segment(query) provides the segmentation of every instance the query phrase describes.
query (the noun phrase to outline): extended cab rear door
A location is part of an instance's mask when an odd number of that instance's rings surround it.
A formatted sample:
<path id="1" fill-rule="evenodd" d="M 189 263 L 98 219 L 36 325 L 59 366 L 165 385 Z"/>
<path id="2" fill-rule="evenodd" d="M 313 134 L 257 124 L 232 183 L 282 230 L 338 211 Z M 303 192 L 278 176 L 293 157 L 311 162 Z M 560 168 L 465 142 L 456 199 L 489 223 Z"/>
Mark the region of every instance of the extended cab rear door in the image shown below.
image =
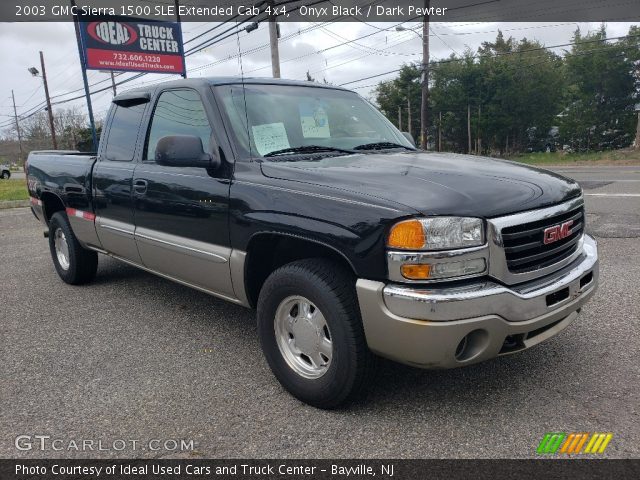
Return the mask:
<path id="1" fill-rule="evenodd" d="M 155 149 L 160 138 L 172 135 L 194 135 L 201 139 L 205 151 L 212 153 L 216 144 L 214 127 L 215 111 L 213 95 L 210 89 L 200 90 L 189 88 L 166 88 L 158 91 L 154 99 L 142 157 L 135 170 L 133 183 L 136 232 L 135 238 L 144 267 L 228 298 L 235 298 L 231 282 L 229 263 L 231 252 L 228 225 L 229 193 L 231 166 L 222 158 L 222 165 L 214 170 L 202 168 L 162 166 L 155 163 Z"/>
<path id="2" fill-rule="evenodd" d="M 96 232 L 104 250 L 115 255 L 139 264 L 141 263 L 134 237 L 133 187 L 133 172 L 136 164 L 134 160 L 139 149 L 138 138 L 142 130 L 141 126 L 145 110 L 149 101 L 149 95 L 136 99 L 126 98 L 121 103 L 116 96 L 107 123 L 108 129 L 103 133 L 97 162 L 93 174 L 94 196 L 96 212 Z"/>

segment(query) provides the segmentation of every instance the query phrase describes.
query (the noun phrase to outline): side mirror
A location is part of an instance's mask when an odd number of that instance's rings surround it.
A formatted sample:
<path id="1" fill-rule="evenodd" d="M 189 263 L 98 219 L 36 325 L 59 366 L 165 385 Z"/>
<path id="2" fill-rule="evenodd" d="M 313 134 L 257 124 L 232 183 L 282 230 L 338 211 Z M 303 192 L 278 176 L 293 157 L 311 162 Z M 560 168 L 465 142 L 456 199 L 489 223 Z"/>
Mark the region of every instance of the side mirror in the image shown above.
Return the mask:
<path id="1" fill-rule="evenodd" d="M 416 147 L 416 143 L 415 140 L 411 134 L 412 133 L 406 132 L 401 132 L 404 136 L 411 144 L 412 146 Z"/>
<path id="2" fill-rule="evenodd" d="M 204 152 L 202 142 L 199 137 L 190 135 L 174 135 L 160 138 L 157 144 L 155 154 L 155 160 L 157 164 L 165 166 L 208 168 L 216 168 L 220 163 L 219 158 Z"/>

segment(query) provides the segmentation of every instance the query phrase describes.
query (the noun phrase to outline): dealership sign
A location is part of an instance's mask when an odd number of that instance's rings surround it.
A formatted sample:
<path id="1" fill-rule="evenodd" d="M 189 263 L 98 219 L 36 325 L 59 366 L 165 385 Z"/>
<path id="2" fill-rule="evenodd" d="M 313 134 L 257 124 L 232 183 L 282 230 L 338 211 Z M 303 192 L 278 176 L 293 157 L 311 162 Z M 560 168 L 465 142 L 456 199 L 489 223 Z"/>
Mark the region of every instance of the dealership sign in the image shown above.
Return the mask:
<path id="1" fill-rule="evenodd" d="M 179 23 L 156 21 L 126 17 L 99 17 L 79 16 L 79 22 L 85 69 L 133 71 L 160 73 L 183 74 L 185 69 L 181 27 Z"/>

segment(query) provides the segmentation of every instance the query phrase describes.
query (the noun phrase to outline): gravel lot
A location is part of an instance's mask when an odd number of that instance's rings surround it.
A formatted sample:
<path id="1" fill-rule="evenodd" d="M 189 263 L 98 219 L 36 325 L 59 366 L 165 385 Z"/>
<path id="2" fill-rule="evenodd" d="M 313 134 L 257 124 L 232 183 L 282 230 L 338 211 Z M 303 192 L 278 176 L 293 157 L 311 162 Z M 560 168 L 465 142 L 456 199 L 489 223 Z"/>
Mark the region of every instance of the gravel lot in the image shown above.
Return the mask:
<path id="1" fill-rule="evenodd" d="M 306 406 L 288 395 L 273 378 L 258 346 L 254 313 L 101 256 L 97 281 L 83 288 L 64 285 L 54 271 L 40 225 L 25 208 L 0 211 L 0 358 L 2 362 L 0 390 L 0 458 L 76 457 L 80 458 L 137 457 L 278 457 L 301 458 L 332 457 L 356 458 L 381 457 L 532 457 L 545 431 L 612 432 L 614 436 L 605 454 L 610 457 L 638 457 L 640 453 L 640 377 L 639 338 L 640 302 L 640 167 L 603 168 L 576 167 L 560 169 L 584 184 L 588 213 L 588 229 L 598 237 L 601 260 L 601 287 L 577 321 L 557 337 L 526 352 L 458 370 L 424 371 L 383 361 L 368 401 L 341 411 L 325 412 Z M 115 439 L 140 440 L 137 450 L 78 451 L 66 449 L 70 440 L 102 440 L 109 448 Z M 65 449 L 19 451 L 13 446 L 16 435 L 45 435 L 64 440 Z M 151 450 L 143 447 L 150 439 L 194 440 L 193 451 Z"/>

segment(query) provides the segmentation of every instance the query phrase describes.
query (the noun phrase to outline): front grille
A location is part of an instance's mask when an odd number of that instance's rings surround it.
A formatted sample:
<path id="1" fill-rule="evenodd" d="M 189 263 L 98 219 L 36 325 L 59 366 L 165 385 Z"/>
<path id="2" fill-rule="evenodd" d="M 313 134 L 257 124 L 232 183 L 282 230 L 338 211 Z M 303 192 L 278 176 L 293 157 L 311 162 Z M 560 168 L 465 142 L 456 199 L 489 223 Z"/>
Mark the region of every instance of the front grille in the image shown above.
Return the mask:
<path id="1" fill-rule="evenodd" d="M 576 250 L 584 229 L 584 210 L 581 206 L 573 210 L 541 220 L 503 228 L 501 232 L 508 269 L 513 273 L 524 273 L 544 268 L 554 264 L 572 255 Z M 545 229 L 562 224 L 571 220 L 572 223 L 569 236 L 545 245 L 544 236 Z"/>

